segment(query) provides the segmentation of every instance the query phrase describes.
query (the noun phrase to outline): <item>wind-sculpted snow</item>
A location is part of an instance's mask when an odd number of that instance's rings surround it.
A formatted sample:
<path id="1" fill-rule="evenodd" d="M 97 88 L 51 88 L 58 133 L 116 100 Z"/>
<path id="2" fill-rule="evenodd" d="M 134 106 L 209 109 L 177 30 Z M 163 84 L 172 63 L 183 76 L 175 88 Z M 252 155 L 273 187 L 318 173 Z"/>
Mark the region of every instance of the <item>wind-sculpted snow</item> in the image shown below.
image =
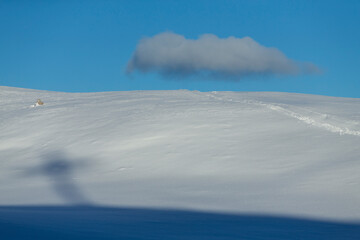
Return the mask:
<path id="1" fill-rule="evenodd" d="M 153 208 L 190 209 L 212 212 L 248 213 L 261 215 L 303 217 L 330 220 L 360 220 L 360 174 L 360 99 L 341 98 L 287 93 L 203 92 L 182 90 L 176 91 L 150 91 L 87 93 L 63 93 L 4 87 L 0 87 L 0 205 L 71 205 Z M 45 105 L 30 108 L 40 98 Z"/>

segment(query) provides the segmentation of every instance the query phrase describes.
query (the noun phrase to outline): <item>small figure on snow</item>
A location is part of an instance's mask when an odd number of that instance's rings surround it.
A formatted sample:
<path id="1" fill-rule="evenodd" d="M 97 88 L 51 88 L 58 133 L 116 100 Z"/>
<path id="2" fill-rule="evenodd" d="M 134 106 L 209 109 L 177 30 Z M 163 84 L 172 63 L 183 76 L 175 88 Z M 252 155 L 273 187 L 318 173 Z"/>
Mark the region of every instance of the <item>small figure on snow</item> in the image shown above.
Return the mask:
<path id="1" fill-rule="evenodd" d="M 37 101 L 36 105 L 39 106 L 40 105 L 44 105 L 44 103 L 40 100 L 42 99 L 37 99 Z"/>
<path id="2" fill-rule="evenodd" d="M 41 99 L 37 99 L 37 102 L 35 104 L 31 105 L 31 107 L 35 107 L 44 105 L 44 103 Z"/>

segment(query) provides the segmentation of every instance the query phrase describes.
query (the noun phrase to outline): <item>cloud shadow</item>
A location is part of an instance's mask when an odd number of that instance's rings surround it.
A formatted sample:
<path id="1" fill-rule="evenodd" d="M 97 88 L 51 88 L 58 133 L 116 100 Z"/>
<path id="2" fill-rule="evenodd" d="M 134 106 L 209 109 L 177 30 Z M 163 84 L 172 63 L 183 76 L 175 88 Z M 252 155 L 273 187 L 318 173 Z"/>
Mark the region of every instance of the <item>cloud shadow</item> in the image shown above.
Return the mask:
<path id="1" fill-rule="evenodd" d="M 65 154 L 60 151 L 55 151 L 45 155 L 43 158 L 43 163 L 38 166 L 25 170 L 25 176 L 30 177 L 46 177 L 51 186 L 54 191 L 66 204 L 71 205 L 91 205 L 90 200 L 86 197 L 82 191 L 75 182 L 73 173 L 74 171 L 84 167 L 84 161 L 73 159 L 68 159 Z"/>

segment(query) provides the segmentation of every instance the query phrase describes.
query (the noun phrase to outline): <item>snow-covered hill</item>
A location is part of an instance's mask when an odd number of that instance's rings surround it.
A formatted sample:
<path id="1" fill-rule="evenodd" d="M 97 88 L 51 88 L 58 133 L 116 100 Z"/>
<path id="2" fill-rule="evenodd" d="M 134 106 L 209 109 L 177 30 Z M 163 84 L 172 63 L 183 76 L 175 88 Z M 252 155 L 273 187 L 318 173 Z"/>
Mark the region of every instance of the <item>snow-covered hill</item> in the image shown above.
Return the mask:
<path id="1" fill-rule="evenodd" d="M 203 92 L 183 90 L 175 91 L 146 91 L 91 93 L 61 93 L 5 87 L 0 87 L 0 205 L 43 205 L 84 204 L 100 206 L 190 209 L 194 210 L 293 216 L 341 220 L 360 220 L 360 99 L 341 98 L 287 93 Z M 43 106 L 30 108 L 39 98 L 44 102 Z"/>

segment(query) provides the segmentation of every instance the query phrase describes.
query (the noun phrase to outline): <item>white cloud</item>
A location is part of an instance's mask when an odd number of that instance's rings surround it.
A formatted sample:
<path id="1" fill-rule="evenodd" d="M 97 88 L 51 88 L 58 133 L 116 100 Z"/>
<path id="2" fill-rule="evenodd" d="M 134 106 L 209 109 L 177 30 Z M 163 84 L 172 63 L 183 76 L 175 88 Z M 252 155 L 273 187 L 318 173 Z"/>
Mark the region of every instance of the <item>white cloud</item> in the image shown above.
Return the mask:
<path id="1" fill-rule="evenodd" d="M 169 32 L 165 32 L 154 36 L 141 39 L 133 55 L 128 64 L 127 69 L 128 73 L 139 71 L 144 73 L 154 71 L 164 75 L 177 75 L 184 76 L 196 74 L 222 75 L 232 77 L 239 77 L 253 75 L 269 75 L 267 74 L 284 75 L 309 74 L 320 72 L 314 64 L 308 63 L 300 63 L 287 58 L 282 52 L 275 48 L 267 47 L 261 45 L 249 37 L 239 38 L 234 37 L 220 38 L 212 34 L 206 34 L 202 35 L 197 39 L 187 39 L 181 35 Z"/>

